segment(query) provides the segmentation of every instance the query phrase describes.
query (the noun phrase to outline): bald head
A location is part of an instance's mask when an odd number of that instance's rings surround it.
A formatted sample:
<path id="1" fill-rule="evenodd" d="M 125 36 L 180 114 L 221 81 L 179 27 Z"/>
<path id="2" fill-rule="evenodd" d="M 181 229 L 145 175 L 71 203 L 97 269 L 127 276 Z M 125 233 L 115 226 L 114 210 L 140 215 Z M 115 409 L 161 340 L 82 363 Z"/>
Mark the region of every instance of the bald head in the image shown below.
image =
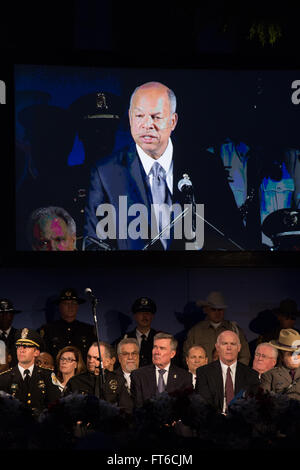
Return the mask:
<path id="1" fill-rule="evenodd" d="M 136 87 L 131 96 L 130 101 L 130 109 L 132 108 L 132 104 L 134 100 L 136 94 L 141 91 L 153 88 L 155 88 L 163 93 L 167 94 L 169 100 L 170 108 L 171 113 L 175 113 L 176 111 L 177 102 L 175 94 L 172 90 L 165 85 L 159 82 L 152 81 L 143 84 L 137 87 Z"/>
<path id="2" fill-rule="evenodd" d="M 237 361 L 238 354 L 241 348 L 240 340 L 237 334 L 230 330 L 225 330 L 218 336 L 217 341 L 215 346 L 220 359 L 225 365 L 230 365 Z"/>

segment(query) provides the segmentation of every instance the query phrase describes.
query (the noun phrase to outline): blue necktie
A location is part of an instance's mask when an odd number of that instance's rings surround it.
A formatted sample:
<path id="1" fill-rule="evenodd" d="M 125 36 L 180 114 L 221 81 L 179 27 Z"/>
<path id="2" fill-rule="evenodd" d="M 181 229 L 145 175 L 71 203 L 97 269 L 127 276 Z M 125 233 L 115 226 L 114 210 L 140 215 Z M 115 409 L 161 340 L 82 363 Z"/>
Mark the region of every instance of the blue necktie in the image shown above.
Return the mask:
<path id="1" fill-rule="evenodd" d="M 150 173 L 153 175 L 152 186 L 151 190 L 152 194 L 153 203 L 158 205 L 165 204 L 171 205 L 171 199 L 166 181 L 166 173 L 164 169 L 158 162 L 154 162 L 151 169 Z M 155 213 L 157 224 L 158 232 L 161 232 L 162 229 L 170 223 L 169 210 L 161 206 L 159 212 L 157 207 L 155 209 Z M 161 238 L 161 242 L 166 250 L 168 239 Z"/>
<path id="2" fill-rule="evenodd" d="M 165 375 L 166 370 L 165 369 L 161 369 L 157 372 L 159 372 L 158 385 L 158 392 L 161 393 L 165 391 L 165 385 L 163 377 L 164 373 Z"/>

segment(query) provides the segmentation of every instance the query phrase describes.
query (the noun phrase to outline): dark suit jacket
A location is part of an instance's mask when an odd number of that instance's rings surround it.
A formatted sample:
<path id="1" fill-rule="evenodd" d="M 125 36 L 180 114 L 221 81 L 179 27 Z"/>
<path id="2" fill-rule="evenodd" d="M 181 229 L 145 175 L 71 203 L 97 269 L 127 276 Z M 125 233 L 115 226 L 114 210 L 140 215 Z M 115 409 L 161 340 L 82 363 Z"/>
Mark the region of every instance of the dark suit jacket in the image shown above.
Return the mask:
<path id="1" fill-rule="evenodd" d="M 221 365 L 218 360 L 198 368 L 196 372 L 197 378 L 195 391 L 199 394 L 210 404 L 214 406 L 217 410 L 222 411 L 223 409 L 224 393 L 224 389 Z M 259 380 L 258 373 L 244 364 L 237 362 L 234 391 L 235 395 L 244 390 L 248 392 L 256 392 L 259 385 Z"/>
<path id="2" fill-rule="evenodd" d="M 153 397 L 158 393 L 156 381 L 155 367 L 153 364 L 134 370 L 131 374 L 131 394 L 134 402 L 134 406 L 137 407 L 142 406 L 145 401 Z M 192 390 L 192 376 L 188 371 L 171 364 L 170 366 L 166 390 L 169 393 L 181 390 L 189 389 Z"/>
<path id="3" fill-rule="evenodd" d="M 222 162 L 216 157 L 208 152 L 203 152 L 198 155 L 191 154 L 189 161 L 189 151 L 185 148 L 181 153 L 176 143 L 174 147 L 173 164 L 173 190 L 172 203 L 180 203 L 182 208 L 184 203 L 183 195 L 176 186 L 184 173 L 189 174 L 194 187 L 196 204 L 204 204 L 204 216 L 222 232 L 240 244 L 243 243 L 245 235 L 241 217 L 236 205 L 233 195 L 228 183 Z M 114 206 L 116 210 L 116 235 L 119 233 L 119 210 L 119 196 L 127 196 L 127 207 L 139 203 L 147 207 L 148 217 L 145 223 L 149 228 L 151 215 L 150 206 L 152 198 L 146 182 L 146 176 L 137 153 L 135 144 L 100 160 L 92 170 L 91 174 L 89 195 L 86 210 L 85 226 L 84 231 L 85 236 L 96 237 L 96 228 L 98 221 L 96 214 L 97 207 L 101 204 L 108 203 Z M 235 249 L 235 246 L 228 242 L 208 225 L 205 223 L 204 249 Z M 122 250 L 141 250 L 149 240 L 141 239 L 134 240 L 128 237 L 122 239 L 117 237 L 116 241 L 110 241 L 114 248 Z M 174 240 L 169 249 L 184 249 L 184 240 Z M 127 216 L 127 228 L 130 222 L 137 216 Z M 161 248 L 161 243 L 153 245 L 157 249 Z"/>
<path id="4" fill-rule="evenodd" d="M 34 366 L 31 378 L 30 377 L 29 390 L 25 390 L 24 381 L 19 370 L 18 366 L 16 366 L 0 374 L 0 390 L 10 394 L 28 406 L 37 414 L 44 410 L 49 404 L 53 403 L 61 397 L 61 393 L 58 386 L 54 385 L 52 381 L 51 375 L 53 371 L 38 366 Z"/>
<path id="5" fill-rule="evenodd" d="M 114 371 L 119 380 L 124 380 L 124 386 L 125 390 L 124 395 L 124 400 L 126 395 L 126 401 L 128 405 L 126 411 L 131 412 L 132 412 L 133 406 L 133 401 L 131 395 L 131 391 L 132 390 L 128 389 L 127 383 L 122 370 L 121 367 L 119 367 Z"/>

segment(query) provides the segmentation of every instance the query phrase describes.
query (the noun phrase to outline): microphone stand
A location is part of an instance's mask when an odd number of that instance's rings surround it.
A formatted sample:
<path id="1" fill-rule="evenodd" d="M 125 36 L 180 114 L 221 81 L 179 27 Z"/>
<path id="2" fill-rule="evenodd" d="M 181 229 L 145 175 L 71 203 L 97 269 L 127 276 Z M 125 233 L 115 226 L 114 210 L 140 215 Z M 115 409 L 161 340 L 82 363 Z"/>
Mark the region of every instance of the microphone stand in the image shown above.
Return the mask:
<path id="1" fill-rule="evenodd" d="M 114 250 L 109 244 L 104 242 L 103 240 L 90 236 L 86 236 L 83 238 L 82 247 L 82 251 L 87 251 L 86 248 L 86 243 L 87 241 L 91 241 L 92 243 L 98 247 L 97 250 L 102 251 L 110 251 Z"/>
<path id="2" fill-rule="evenodd" d="M 188 199 L 187 199 L 192 207 L 193 214 L 192 229 L 195 233 L 196 228 L 195 225 L 195 216 L 199 217 L 202 220 L 206 223 L 217 232 L 240 250 L 245 252 L 245 249 L 240 246 L 234 241 L 228 237 L 216 227 L 203 217 L 199 215 L 196 211 L 196 205 L 193 197 L 190 194 Z M 177 221 L 182 219 L 191 209 L 190 207 L 187 207 L 172 221 L 164 227 L 158 235 L 152 239 L 149 243 L 144 246 L 142 250 L 146 250 L 161 238 L 164 233 L 175 225 Z"/>
<path id="3" fill-rule="evenodd" d="M 92 294 L 91 293 L 91 298 L 92 310 L 94 322 L 96 333 L 98 346 L 99 362 L 99 399 L 101 396 L 101 392 L 102 386 L 105 382 L 105 378 L 102 360 L 100 348 L 100 343 L 98 325 L 97 317 L 96 312 L 96 308 L 98 301 L 98 299 Z"/>
<path id="4" fill-rule="evenodd" d="M 150 241 L 149 243 L 144 246 L 142 250 L 146 250 L 151 246 L 157 241 L 159 240 L 164 233 L 175 225 L 177 221 L 182 219 L 190 210 L 190 209 L 191 208 L 187 207 L 172 221 L 163 228 L 160 233 L 151 240 Z"/>

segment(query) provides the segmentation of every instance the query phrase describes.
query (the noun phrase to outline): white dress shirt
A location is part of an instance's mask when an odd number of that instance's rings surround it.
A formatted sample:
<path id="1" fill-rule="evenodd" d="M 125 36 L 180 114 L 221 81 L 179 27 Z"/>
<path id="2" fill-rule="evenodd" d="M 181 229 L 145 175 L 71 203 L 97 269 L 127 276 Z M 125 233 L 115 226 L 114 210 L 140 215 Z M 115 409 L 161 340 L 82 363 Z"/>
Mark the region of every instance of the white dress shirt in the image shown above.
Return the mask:
<path id="1" fill-rule="evenodd" d="M 156 160 L 151 157 L 144 152 L 142 148 L 136 145 L 137 151 L 138 154 L 146 174 L 149 179 L 151 189 L 152 185 L 153 176 L 150 172 L 153 165 L 156 161 L 163 167 L 166 173 L 166 180 L 168 188 L 171 194 L 173 194 L 173 163 L 172 159 L 173 155 L 173 147 L 170 137 L 169 139 L 168 146 L 163 154 Z"/>
<path id="2" fill-rule="evenodd" d="M 130 391 L 131 383 L 131 374 L 122 370 L 124 377 L 126 381 L 128 390 Z"/>
<path id="3" fill-rule="evenodd" d="M 148 336 L 150 332 L 150 329 L 145 333 L 140 332 L 137 328 L 136 331 L 136 335 L 139 346 L 140 347 L 141 347 L 142 337 L 142 335 L 145 335 L 147 340 L 148 338 Z"/>
<path id="4" fill-rule="evenodd" d="M 34 368 L 34 364 L 33 364 L 29 367 L 25 369 L 26 368 L 24 368 L 18 364 L 18 367 L 20 372 L 23 379 L 24 380 L 25 378 L 24 371 L 28 369 L 30 373 L 30 377 L 32 376 L 33 368 Z"/>

